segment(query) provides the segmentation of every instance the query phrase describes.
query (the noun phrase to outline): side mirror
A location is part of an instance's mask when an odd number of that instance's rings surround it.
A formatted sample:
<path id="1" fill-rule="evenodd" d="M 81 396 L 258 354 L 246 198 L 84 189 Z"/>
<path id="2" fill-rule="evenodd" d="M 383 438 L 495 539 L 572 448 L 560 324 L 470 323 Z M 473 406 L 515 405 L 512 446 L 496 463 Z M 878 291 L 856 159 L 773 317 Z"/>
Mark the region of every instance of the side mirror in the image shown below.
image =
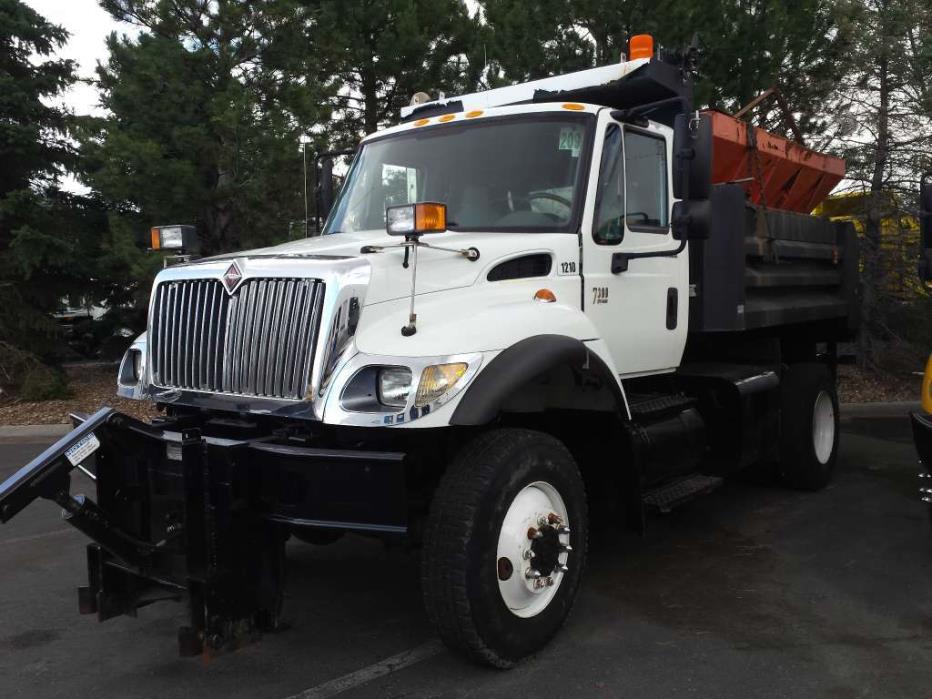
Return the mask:
<path id="1" fill-rule="evenodd" d="M 677 115 L 674 124 L 673 149 L 673 196 L 678 199 L 708 199 L 711 193 L 712 175 L 712 128 L 711 119 L 705 115 L 692 112 Z"/>
<path id="2" fill-rule="evenodd" d="M 322 226 L 335 202 L 337 189 L 334 183 L 335 178 L 333 173 L 335 159 L 344 156 L 351 156 L 356 153 L 355 149 L 330 151 L 317 154 L 314 160 L 314 164 L 316 176 L 315 197 L 316 206 L 315 213 L 315 226 L 318 233 L 322 230 Z"/>
<path id="3" fill-rule="evenodd" d="M 920 256 L 919 269 L 920 279 L 926 283 L 932 282 L 932 171 L 923 175 L 920 181 L 919 204 L 920 236 Z"/>
<path id="4" fill-rule="evenodd" d="M 317 202 L 318 214 L 322 220 L 326 218 L 332 208 L 334 200 L 333 172 L 334 156 L 327 155 L 321 158 L 317 176 Z"/>
<path id="5" fill-rule="evenodd" d="M 701 240 L 709 238 L 710 220 L 710 199 L 700 199 L 698 200 L 686 200 L 676 202 L 673 207 L 671 224 L 673 238 L 677 240 Z"/>

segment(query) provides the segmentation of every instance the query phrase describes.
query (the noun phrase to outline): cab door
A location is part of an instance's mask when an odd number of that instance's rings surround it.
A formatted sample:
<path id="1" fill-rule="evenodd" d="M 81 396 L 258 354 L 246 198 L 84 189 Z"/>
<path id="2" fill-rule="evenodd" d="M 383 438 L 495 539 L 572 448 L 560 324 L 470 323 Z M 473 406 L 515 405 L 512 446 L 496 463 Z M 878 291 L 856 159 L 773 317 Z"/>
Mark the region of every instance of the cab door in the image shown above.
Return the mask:
<path id="1" fill-rule="evenodd" d="M 636 126 L 615 121 L 604 110 L 599 124 L 582 232 L 584 293 L 583 308 L 598 329 L 609 349 L 620 376 L 630 376 L 675 370 L 680 362 L 686 340 L 688 300 L 688 259 L 686 249 L 674 257 L 667 254 L 678 247 L 679 242 L 673 239 L 670 226 L 671 198 L 670 160 L 672 149 L 672 131 L 660 125 Z M 657 256 L 640 257 L 628 260 L 625 270 L 624 256 L 631 253 L 662 253 Z"/>

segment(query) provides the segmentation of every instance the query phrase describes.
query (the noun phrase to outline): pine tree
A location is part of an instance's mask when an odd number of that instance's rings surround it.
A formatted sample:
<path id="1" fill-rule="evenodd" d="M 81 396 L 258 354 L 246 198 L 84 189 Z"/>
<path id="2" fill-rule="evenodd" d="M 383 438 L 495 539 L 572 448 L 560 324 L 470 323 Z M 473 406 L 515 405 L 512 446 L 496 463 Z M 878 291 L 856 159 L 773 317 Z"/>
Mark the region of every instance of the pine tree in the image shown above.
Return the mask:
<path id="1" fill-rule="evenodd" d="M 440 93 L 453 93 L 476 89 L 482 68 L 478 21 L 470 16 L 463 0 L 317 0 L 304 3 L 308 10 L 308 55 L 314 58 L 311 65 L 322 67 L 331 95 L 333 118 L 328 127 L 332 143 L 353 144 L 360 137 L 397 119 L 399 109 L 417 92 L 424 91 L 436 97 Z"/>
<path id="2" fill-rule="evenodd" d="M 45 359 L 54 359 L 61 342 L 53 338 L 57 327 L 51 317 L 69 295 L 76 301 L 93 298 L 98 290 L 95 267 L 99 226 L 103 218 L 101 210 L 92 200 L 62 193 L 58 185 L 63 171 L 74 166 L 76 154 L 68 138 L 71 116 L 51 102 L 75 80 L 73 62 L 48 58 L 68 40 L 66 31 L 50 23 L 19 0 L 0 0 L 0 342 L 38 354 Z M 16 377 L 0 375 L 0 383 L 16 382 Z"/>
<path id="3" fill-rule="evenodd" d="M 304 79 L 303 12 L 299 4 L 284 0 L 262 3 L 143 0 L 103 0 L 102 5 L 117 19 L 135 24 L 143 30 L 137 40 L 114 34 L 108 38 L 109 60 L 97 70 L 102 104 L 113 116 L 88 122 L 81 139 L 87 162 L 86 182 L 120 215 L 123 229 L 144 232 L 153 224 L 186 223 L 197 225 L 206 252 L 224 251 L 282 240 L 302 230 L 304 214 L 301 139 L 321 117 L 320 91 Z"/>
<path id="4" fill-rule="evenodd" d="M 904 273 L 914 277 L 915 242 L 902 235 L 884 238 L 885 222 L 915 213 L 919 176 L 932 168 L 932 65 L 932 7 L 925 0 L 855 0 L 848 5 L 850 21 L 857 26 L 859 40 L 850 52 L 850 68 L 835 92 L 835 118 L 827 142 L 846 158 L 848 190 L 867 193 L 862 213 L 864 232 L 861 248 L 863 303 L 859 355 L 862 365 L 873 366 L 884 363 L 881 355 L 890 343 L 910 329 L 893 327 L 887 314 L 910 315 L 897 312 L 895 300 L 884 296 L 887 270 L 908 265 Z M 918 318 L 918 325 L 925 326 L 928 338 L 928 318 Z M 917 348 L 916 365 L 928 347 Z"/>
<path id="5" fill-rule="evenodd" d="M 844 31 L 836 2 L 825 0 L 666 0 L 626 0 L 609 4 L 598 0 L 483 0 L 490 64 L 495 80 L 505 84 L 618 61 L 631 34 L 652 33 L 658 46 L 675 51 L 687 47 L 696 33 L 703 50 L 696 90 L 696 105 L 734 112 L 769 87 L 777 86 L 793 110 L 805 135 L 821 133 L 820 107 L 841 76 L 852 32 Z M 785 130 L 776 108 L 755 115 L 763 127 Z"/>

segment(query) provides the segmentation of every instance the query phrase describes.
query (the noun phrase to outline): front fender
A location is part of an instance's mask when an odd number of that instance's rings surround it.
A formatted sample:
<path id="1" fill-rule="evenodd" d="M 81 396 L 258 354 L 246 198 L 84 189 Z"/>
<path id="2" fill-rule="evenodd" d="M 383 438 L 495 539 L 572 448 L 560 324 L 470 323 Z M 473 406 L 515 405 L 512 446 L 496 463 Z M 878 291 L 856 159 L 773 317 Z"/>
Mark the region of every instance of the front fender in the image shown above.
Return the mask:
<path id="1" fill-rule="evenodd" d="M 536 377 L 560 366 L 568 366 L 590 373 L 605 383 L 612 394 L 618 414 L 627 417 L 628 411 L 625 396 L 610 358 L 601 356 L 602 343 L 587 344 L 577 339 L 561 335 L 546 334 L 525 338 L 497 355 L 476 377 L 460 398 L 450 419 L 450 424 L 463 426 L 487 424 L 498 415 L 503 404 L 511 394 Z"/>

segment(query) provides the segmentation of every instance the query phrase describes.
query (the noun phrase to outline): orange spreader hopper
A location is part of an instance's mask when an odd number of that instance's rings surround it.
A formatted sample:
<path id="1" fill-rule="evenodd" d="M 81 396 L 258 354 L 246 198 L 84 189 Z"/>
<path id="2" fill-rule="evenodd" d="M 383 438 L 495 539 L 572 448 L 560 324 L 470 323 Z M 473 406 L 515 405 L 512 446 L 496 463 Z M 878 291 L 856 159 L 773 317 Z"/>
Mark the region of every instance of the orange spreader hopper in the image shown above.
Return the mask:
<path id="1" fill-rule="evenodd" d="M 753 126 L 756 148 L 748 146 L 748 124 L 725 113 L 706 111 L 712 120 L 713 148 L 712 179 L 716 183 L 753 179 L 746 185 L 751 201 L 769 208 L 809 213 L 825 198 L 845 175 L 845 163 L 843 159 L 810 150 L 796 143 Z"/>

